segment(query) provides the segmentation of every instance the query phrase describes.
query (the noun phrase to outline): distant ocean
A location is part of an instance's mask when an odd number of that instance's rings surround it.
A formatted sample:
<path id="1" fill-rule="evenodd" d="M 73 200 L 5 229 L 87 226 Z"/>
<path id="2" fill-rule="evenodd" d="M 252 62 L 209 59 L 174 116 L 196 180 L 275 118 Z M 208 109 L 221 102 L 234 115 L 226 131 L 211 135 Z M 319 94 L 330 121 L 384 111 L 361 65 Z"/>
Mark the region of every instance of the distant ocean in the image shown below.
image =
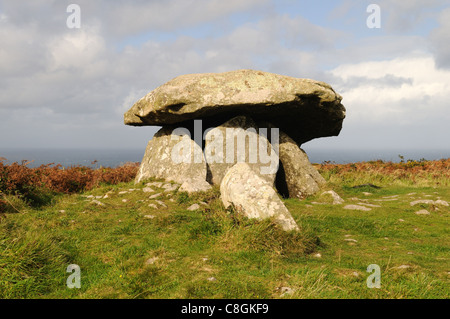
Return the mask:
<path id="1" fill-rule="evenodd" d="M 144 154 L 145 148 L 137 150 L 114 150 L 110 149 L 106 150 L 80 149 L 0 149 L 0 156 L 7 159 L 6 163 L 19 162 L 23 160 L 32 161 L 28 166 L 33 167 L 51 163 L 60 164 L 66 167 L 80 165 L 94 167 L 116 167 L 128 162 L 140 162 Z M 312 163 L 321 163 L 328 161 L 340 164 L 364 161 L 379 160 L 397 162 L 401 160 L 399 155 L 403 156 L 405 161 L 409 159 L 414 160 L 426 159 L 427 160 L 437 160 L 445 158 L 450 158 L 450 149 L 444 150 L 341 150 L 309 149 L 304 148 L 307 153 L 309 158 Z"/>

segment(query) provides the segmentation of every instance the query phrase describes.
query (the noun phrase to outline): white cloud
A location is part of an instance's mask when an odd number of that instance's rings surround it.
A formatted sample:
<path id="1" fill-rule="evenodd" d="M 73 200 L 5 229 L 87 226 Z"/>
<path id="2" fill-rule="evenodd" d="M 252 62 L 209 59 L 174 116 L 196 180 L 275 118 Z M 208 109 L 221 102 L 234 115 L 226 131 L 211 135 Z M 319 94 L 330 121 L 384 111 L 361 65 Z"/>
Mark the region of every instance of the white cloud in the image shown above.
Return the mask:
<path id="1" fill-rule="evenodd" d="M 450 107 L 447 103 L 450 99 L 450 71 L 437 69 L 432 55 L 399 58 L 383 61 L 371 61 L 354 64 L 348 64 L 342 65 L 330 71 L 338 83 L 335 87 L 344 97 L 343 103 L 347 108 L 347 126 L 357 122 L 372 123 L 377 123 L 382 126 L 387 124 L 408 125 L 430 120 L 439 123 L 450 120 Z"/>
<path id="2" fill-rule="evenodd" d="M 97 70 L 92 70 L 93 65 L 101 61 L 101 59 L 106 53 L 106 46 L 104 40 L 94 28 L 83 28 L 85 29 L 73 30 L 55 38 L 49 43 L 48 50 L 52 57 L 49 72 L 54 72 L 62 69 L 83 68 L 87 71 L 92 73 Z"/>

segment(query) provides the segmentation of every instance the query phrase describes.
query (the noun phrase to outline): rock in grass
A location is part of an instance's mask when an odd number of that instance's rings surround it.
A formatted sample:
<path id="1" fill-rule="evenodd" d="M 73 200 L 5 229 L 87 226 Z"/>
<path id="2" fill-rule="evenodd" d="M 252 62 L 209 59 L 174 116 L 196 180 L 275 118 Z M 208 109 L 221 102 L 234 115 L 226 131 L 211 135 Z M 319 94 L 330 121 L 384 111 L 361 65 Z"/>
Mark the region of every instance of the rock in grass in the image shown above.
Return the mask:
<path id="1" fill-rule="evenodd" d="M 164 190 L 164 192 L 171 192 L 176 190 L 179 186 L 178 184 L 174 183 L 175 184 L 169 183 L 167 183 L 162 186 L 162 187 Z"/>
<path id="2" fill-rule="evenodd" d="M 190 206 L 187 208 L 187 210 L 192 211 L 194 211 L 200 209 L 200 206 L 198 204 L 194 204 Z"/>
<path id="3" fill-rule="evenodd" d="M 205 180 L 202 178 L 189 178 L 180 186 L 179 191 L 180 192 L 186 192 L 190 194 L 193 193 L 207 191 L 211 189 L 212 188 L 210 184 Z"/>
<path id="4" fill-rule="evenodd" d="M 299 230 L 298 226 L 281 200 L 270 182 L 263 178 L 258 174 L 246 163 L 238 163 L 229 169 L 220 186 L 221 198 L 223 203 L 226 208 L 232 206 L 240 213 L 248 218 L 263 219 L 271 218 L 286 231 Z"/>
<path id="5" fill-rule="evenodd" d="M 370 207 L 377 208 L 381 207 L 381 205 L 378 205 L 366 203 L 359 202 L 361 203 L 358 203 L 358 205 L 361 205 Z"/>
<path id="6" fill-rule="evenodd" d="M 430 215 L 430 212 L 426 211 L 428 210 L 423 209 L 421 210 L 420 210 L 414 213 L 417 215 Z"/>
<path id="7" fill-rule="evenodd" d="M 97 200 L 92 200 L 92 203 L 96 204 L 100 206 L 105 206 L 105 204 Z"/>
<path id="8" fill-rule="evenodd" d="M 419 204 L 425 204 L 436 205 L 449 206 L 448 202 L 441 200 L 435 200 L 437 201 L 429 200 L 417 200 L 409 203 L 411 204 L 409 205 L 413 206 Z"/>
<path id="9" fill-rule="evenodd" d="M 329 191 L 323 192 L 322 195 L 326 195 L 327 194 L 331 195 L 331 196 L 333 200 L 333 205 L 338 205 L 344 203 L 344 201 L 335 191 L 331 190 Z"/>
<path id="10" fill-rule="evenodd" d="M 347 205 L 343 207 L 345 208 L 343 209 L 352 210 L 368 211 L 372 210 L 369 208 L 364 206 L 358 205 Z"/>
<path id="11" fill-rule="evenodd" d="M 152 258 L 147 259 L 145 263 L 147 265 L 152 265 L 156 263 L 156 261 L 160 258 L 156 257 L 152 257 Z"/>
<path id="12" fill-rule="evenodd" d="M 449 205 L 450 204 L 446 201 L 442 200 L 436 200 L 434 203 L 434 204 L 439 205 L 445 206 L 448 207 Z"/>
<path id="13" fill-rule="evenodd" d="M 167 208 L 167 206 L 164 202 L 159 200 L 155 200 L 156 203 L 161 206 L 165 208 Z"/>
<path id="14" fill-rule="evenodd" d="M 294 291 L 292 288 L 288 287 L 282 287 L 280 288 L 281 292 L 281 297 L 287 296 L 289 295 L 293 295 Z"/>
<path id="15" fill-rule="evenodd" d="M 163 183 L 161 182 L 148 182 L 150 183 L 146 183 L 146 186 L 150 187 L 153 186 L 160 188 L 162 187 Z"/>

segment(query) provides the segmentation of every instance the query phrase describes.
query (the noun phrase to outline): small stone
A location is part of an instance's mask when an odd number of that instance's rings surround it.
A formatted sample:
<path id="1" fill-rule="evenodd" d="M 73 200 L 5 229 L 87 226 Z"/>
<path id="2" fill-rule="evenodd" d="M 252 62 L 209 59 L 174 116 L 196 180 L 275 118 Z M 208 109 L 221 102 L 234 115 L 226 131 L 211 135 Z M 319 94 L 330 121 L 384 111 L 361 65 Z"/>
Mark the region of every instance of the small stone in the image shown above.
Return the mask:
<path id="1" fill-rule="evenodd" d="M 154 190 L 150 187 L 146 187 L 141 190 L 145 193 L 150 192 L 154 192 Z"/>
<path id="2" fill-rule="evenodd" d="M 200 206 L 198 204 L 195 204 L 191 205 L 191 206 L 187 208 L 187 210 L 192 211 L 194 211 L 200 209 Z"/>
<path id="3" fill-rule="evenodd" d="M 90 195 L 85 198 L 94 198 L 94 195 Z"/>
<path id="4" fill-rule="evenodd" d="M 148 258 L 150 259 L 146 260 L 145 264 L 147 265 L 151 265 L 155 263 L 159 258 L 157 257 L 151 257 L 153 258 Z"/>
<path id="5" fill-rule="evenodd" d="M 369 208 L 364 206 L 358 205 L 347 205 L 343 207 L 345 208 L 343 209 L 352 210 L 368 211 L 372 210 Z"/>
<path id="6" fill-rule="evenodd" d="M 178 185 L 177 184 L 167 183 L 161 186 L 165 189 L 164 192 L 168 192 L 175 191 L 178 187 Z"/>
<path id="7" fill-rule="evenodd" d="M 67 211 L 63 210 L 59 210 L 59 213 L 65 213 Z"/>
<path id="8" fill-rule="evenodd" d="M 107 194 L 106 193 L 103 197 L 103 199 L 109 198 L 109 195 Z"/>
<path id="9" fill-rule="evenodd" d="M 369 192 L 362 192 L 362 194 L 366 195 L 364 196 L 369 196 L 373 194 Z"/>
<path id="10" fill-rule="evenodd" d="M 428 210 L 422 209 L 424 210 L 420 210 L 414 213 L 417 215 L 430 215 L 430 212 L 426 211 Z"/>
<path id="11" fill-rule="evenodd" d="M 129 191 L 120 191 L 118 194 L 120 195 L 125 194 L 129 193 L 127 192 Z"/>
<path id="12" fill-rule="evenodd" d="M 157 198 L 163 194 L 161 193 L 157 193 L 157 194 L 152 195 L 148 198 L 150 199 L 154 199 Z"/>
<path id="13" fill-rule="evenodd" d="M 159 200 L 154 201 L 159 204 L 161 206 L 165 208 L 167 208 L 167 205 L 163 202 Z"/>
<path id="14" fill-rule="evenodd" d="M 352 242 L 356 243 L 358 241 L 356 240 L 351 238 L 348 238 L 344 239 L 345 241 Z"/>
<path id="15" fill-rule="evenodd" d="M 97 200 L 93 200 L 92 203 L 94 203 L 100 206 L 105 206 L 105 204 Z"/>
<path id="16" fill-rule="evenodd" d="M 179 192 L 186 192 L 190 194 L 192 193 L 208 191 L 210 188 L 211 190 L 211 186 L 205 179 L 199 178 L 189 178 L 191 179 L 187 179 L 181 186 L 180 185 Z"/>
<path id="17" fill-rule="evenodd" d="M 176 184 L 172 184 L 174 185 L 170 185 L 172 186 L 168 188 L 165 188 L 164 192 L 170 192 L 175 191 L 178 187 L 178 185 Z"/>
<path id="18" fill-rule="evenodd" d="M 207 280 L 213 282 L 218 280 L 214 277 L 210 277 L 208 278 L 207 279 Z"/>
<path id="19" fill-rule="evenodd" d="M 96 199 L 101 199 L 103 197 L 101 196 L 95 196 Z"/>
<path id="20" fill-rule="evenodd" d="M 448 207 L 449 205 L 450 204 L 446 201 L 442 200 L 436 200 L 434 203 L 438 205 L 440 205 Z"/>
<path id="21" fill-rule="evenodd" d="M 127 199 L 122 199 L 122 202 L 127 202 L 129 200 Z"/>
<path id="22" fill-rule="evenodd" d="M 435 202 L 432 200 L 417 200 L 409 203 L 411 204 L 409 205 L 413 206 L 417 204 L 432 204 Z"/>
<path id="23" fill-rule="evenodd" d="M 333 201 L 333 205 L 336 205 L 344 203 L 344 201 L 335 191 L 331 190 L 329 191 L 323 192 L 322 195 L 326 194 L 330 194 L 332 197 Z"/>
<path id="24" fill-rule="evenodd" d="M 154 186 L 160 188 L 161 188 L 161 187 L 163 183 L 161 182 L 149 182 L 151 183 L 147 183 L 146 186 Z"/>
<path id="25" fill-rule="evenodd" d="M 406 220 L 400 219 L 398 219 L 398 221 L 403 222 Z"/>
<path id="26" fill-rule="evenodd" d="M 158 209 L 157 205 L 152 203 L 148 205 L 150 207 L 156 209 Z"/>
<path id="27" fill-rule="evenodd" d="M 145 218 L 152 219 L 156 217 L 155 215 L 144 215 L 143 217 Z"/>
<path id="28" fill-rule="evenodd" d="M 282 297 L 287 295 L 291 295 L 295 292 L 294 291 L 292 288 L 288 287 L 281 287 L 280 289 L 282 294 L 281 295 Z"/>
<path id="29" fill-rule="evenodd" d="M 311 255 L 315 258 L 320 258 L 323 256 L 319 253 L 318 253 Z"/>
<path id="30" fill-rule="evenodd" d="M 367 207 L 372 207 L 377 208 L 382 206 L 378 205 L 366 203 L 363 203 L 362 202 L 358 203 L 358 205 L 369 206 Z"/>

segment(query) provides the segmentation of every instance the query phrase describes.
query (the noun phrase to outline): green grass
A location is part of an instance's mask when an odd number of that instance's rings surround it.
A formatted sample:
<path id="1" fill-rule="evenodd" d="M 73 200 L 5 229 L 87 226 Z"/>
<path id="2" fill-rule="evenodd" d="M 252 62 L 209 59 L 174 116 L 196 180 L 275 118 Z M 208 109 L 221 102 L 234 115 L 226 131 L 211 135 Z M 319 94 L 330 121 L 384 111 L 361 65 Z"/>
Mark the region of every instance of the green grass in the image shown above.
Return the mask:
<path id="1" fill-rule="evenodd" d="M 285 204 L 302 229 L 301 233 L 284 233 L 270 220 L 260 222 L 243 218 L 234 212 L 225 210 L 221 203 L 218 189 L 192 196 L 174 191 L 163 193 L 164 189 L 153 186 L 166 208 L 148 197 L 155 193 L 143 193 L 144 184 L 124 183 L 112 186 L 103 186 L 82 194 L 57 196 L 51 199 L 52 204 L 38 208 L 29 206 L 12 196 L 7 197 L 21 213 L 11 209 L 0 217 L 0 298 L 296 298 L 449 298 L 449 234 L 448 227 L 449 207 L 421 204 L 411 207 L 410 202 L 416 199 L 442 199 L 450 202 L 450 187 L 444 186 L 438 188 L 378 182 L 380 190 L 369 187 L 352 188 L 355 184 L 351 182 L 328 184 L 345 200 L 344 204 L 334 206 L 326 196 L 317 195 L 301 201 L 294 199 L 285 200 Z M 69 264 L 78 264 L 81 270 L 81 289 L 69 289 L 66 285 L 67 274 L 66 269 Z M 381 289 L 368 288 L 365 281 L 370 274 L 366 270 L 371 263 L 381 267 Z M 363 202 L 382 206 L 373 207 L 371 211 L 355 211 L 342 209 L 345 205 Z M 97 198 L 105 205 L 101 207 L 85 196 L 103 196 L 108 193 L 108 198 Z M 192 212 L 186 209 L 192 204 L 202 202 L 200 210 Z M 419 209 L 428 209 L 431 215 L 415 215 Z M 281 287 L 290 287 L 293 293 L 283 295 Z M 119 191 L 137 189 L 120 196 Z M 150 202 L 159 206 L 158 210 L 149 206 Z M 396 200 L 385 198 L 397 195 Z"/>

